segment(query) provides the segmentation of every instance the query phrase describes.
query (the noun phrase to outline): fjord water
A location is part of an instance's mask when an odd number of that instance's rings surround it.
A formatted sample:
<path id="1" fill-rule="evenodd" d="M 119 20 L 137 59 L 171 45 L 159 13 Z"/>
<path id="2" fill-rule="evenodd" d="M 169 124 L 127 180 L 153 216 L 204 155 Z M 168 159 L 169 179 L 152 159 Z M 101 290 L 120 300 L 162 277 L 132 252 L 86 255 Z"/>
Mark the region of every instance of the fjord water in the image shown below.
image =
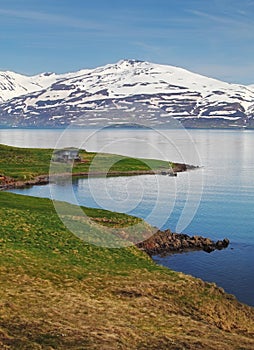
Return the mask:
<path id="1" fill-rule="evenodd" d="M 254 183 L 254 132 L 243 130 L 167 130 L 162 131 L 150 130 L 104 130 L 96 132 L 80 130 L 71 130 L 63 136 L 61 130 L 0 130 L 0 143 L 26 147 L 55 147 L 56 143 L 61 146 L 76 146 L 92 151 L 108 152 L 139 157 L 165 159 L 199 165 L 201 168 L 180 174 L 176 177 L 147 175 L 132 177 L 75 179 L 73 183 L 73 190 L 67 188 L 63 183 L 53 185 L 50 193 L 49 186 L 40 186 L 14 192 L 30 195 L 49 197 L 53 194 L 54 198 L 78 203 L 85 206 L 100 207 L 111 210 L 126 212 L 143 218 L 151 224 L 163 228 L 170 228 L 174 231 L 181 231 L 191 235 L 197 234 L 207 236 L 215 240 L 228 237 L 231 243 L 228 249 L 211 253 L 197 252 L 178 254 L 165 257 L 154 256 L 155 261 L 170 268 L 216 283 L 228 292 L 237 296 L 239 300 L 254 306 Z M 75 196 L 75 202 L 69 196 L 72 190 Z"/>

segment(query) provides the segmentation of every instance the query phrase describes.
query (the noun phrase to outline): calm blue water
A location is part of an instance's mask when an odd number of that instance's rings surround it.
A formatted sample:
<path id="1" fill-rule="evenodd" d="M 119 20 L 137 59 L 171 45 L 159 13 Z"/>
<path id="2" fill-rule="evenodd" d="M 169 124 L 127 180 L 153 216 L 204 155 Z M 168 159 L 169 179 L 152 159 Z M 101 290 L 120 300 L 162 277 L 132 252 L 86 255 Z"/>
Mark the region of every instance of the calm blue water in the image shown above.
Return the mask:
<path id="1" fill-rule="evenodd" d="M 73 186 L 74 200 L 83 205 L 130 213 L 143 218 L 153 225 L 189 234 L 198 234 L 217 239 L 228 237 L 232 243 L 227 250 L 214 252 L 210 254 L 202 252 L 185 253 L 166 257 L 153 257 L 157 262 L 173 269 L 197 276 L 205 280 L 215 282 L 228 292 L 236 295 L 239 300 L 254 306 L 254 180 L 254 132 L 250 131 L 208 130 L 172 130 L 168 131 L 142 130 L 106 130 L 98 132 L 72 130 L 62 136 L 60 131 L 52 131 L 0 130 L 0 143 L 31 147 L 54 147 L 57 142 L 62 146 L 77 146 L 92 151 L 101 151 L 133 156 L 166 159 L 200 165 L 200 169 L 181 174 L 177 177 L 159 176 L 149 176 L 89 179 L 75 179 Z M 14 192 L 30 195 L 50 197 L 49 186 L 40 186 Z M 53 196 L 57 199 L 72 201 L 65 186 L 56 183 L 53 187 Z"/>

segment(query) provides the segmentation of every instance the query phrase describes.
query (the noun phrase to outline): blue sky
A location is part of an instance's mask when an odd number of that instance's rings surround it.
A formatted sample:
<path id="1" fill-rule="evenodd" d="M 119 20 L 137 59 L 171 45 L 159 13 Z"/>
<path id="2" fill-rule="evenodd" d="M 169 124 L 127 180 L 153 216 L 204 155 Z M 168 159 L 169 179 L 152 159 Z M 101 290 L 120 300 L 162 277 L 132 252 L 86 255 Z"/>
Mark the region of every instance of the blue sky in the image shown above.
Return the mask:
<path id="1" fill-rule="evenodd" d="M 89 0 L 0 0 L 0 43 L 1 47 L 0 70 L 11 70 L 26 74 L 34 74 L 44 71 L 64 72 L 77 70 L 83 68 L 90 68 L 114 62 L 124 58 L 134 58 L 154 62 L 179 66 L 199 73 L 227 81 L 248 84 L 254 83 L 254 0 L 248 0 Z"/>

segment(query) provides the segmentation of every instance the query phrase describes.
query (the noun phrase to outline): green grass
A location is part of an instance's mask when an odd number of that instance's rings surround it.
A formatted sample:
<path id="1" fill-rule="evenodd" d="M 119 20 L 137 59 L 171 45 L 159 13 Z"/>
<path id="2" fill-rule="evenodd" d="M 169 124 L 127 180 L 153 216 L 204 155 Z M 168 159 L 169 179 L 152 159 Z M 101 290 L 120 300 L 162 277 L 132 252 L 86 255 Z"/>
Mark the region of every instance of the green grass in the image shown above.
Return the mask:
<path id="1" fill-rule="evenodd" d="M 110 249 L 96 246 L 79 239 L 66 228 L 55 212 L 53 203 L 48 199 L 28 197 L 0 191 L 0 348 L 17 350 L 30 349 L 106 349 L 221 349 L 225 350 L 240 349 L 253 349 L 254 319 L 254 310 L 238 303 L 233 297 L 226 294 L 214 285 L 156 265 L 147 255 L 134 247 Z M 114 227 L 140 223 L 140 219 L 116 213 L 93 209 L 85 209 L 93 219 L 108 219 L 107 226 Z M 71 215 L 76 207 L 66 203 L 65 210 Z M 84 227 L 84 231 L 94 226 L 89 220 Z M 148 225 L 143 223 L 144 230 L 148 230 Z M 102 235 L 105 229 L 100 225 Z"/>
<path id="2" fill-rule="evenodd" d="M 127 265 L 134 268 L 147 264 L 147 256 L 132 247 L 121 250 L 121 256 L 119 256 L 119 249 L 111 249 L 92 246 L 71 234 L 66 228 L 55 212 L 53 204 L 49 199 L 41 199 L 33 197 L 26 197 L 4 192 L 0 192 L 1 217 L 0 218 L 1 247 L 6 250 L 20 250 L 25 251 L 30 254 L 36 254 L 37 259 L 51 259 L 55 260 L 54 267 L 61 266 L 58 271 L 62 272 L 63 265 L 70 267 L 70 276 L 72 273 L 72 264 L 79 265 L 88 269 L 105 270 L 113 272 L 117 266 L 117 271 L 125 270 Z M 108 219 L 107 226 L 118 226 L 118 221 L 122 227 L 143 222 L 140 219 L 123 214 L 89 208 L 84 208 L 86 215 L 94 219 Z M 72 215 L 76 207 L 65 202 L 66 213 Z M 93 252 L 95 259 L 90 260 L 91 251 Z M 149 268 L 158 269 L 156 265 L 152 264 Z M 143 223 L 145 230 L 149 226 Z M 83 226 L 86 228 L 90 225 L 88 223 Z M 133 249 L 136 251 L 133 255 Z"/>
<path id="3" fill-rule="evenodd" d="M 0 174 L 11 177 L 15 179 L 27 180 L 33 178 L 37 175 L 44 174 L 48 173 L 52 150 L 46 149 L 36 149 L 20 148 L 3 145 L 0 145 Z"/>
<path id="4" fill-rule="evenodd" d="M 152 234 L 154 229 L 140 219 L 120 213 L 88 208 L 78 208 L 65 202 L 53 202 L 48 199 L 23 196 L 0 191 L 0 349 L 7 350 L 41 349 L 49 350 L 118 349 L 122 350 L 145 349 L 193 349 L 224 350 L 241 349 L 250 350 L 254 348 L 254 309 L 241 304 L 237 300 L 216 286 L 157 265 L 143 252 L 132 246 L 121 248 L 113 248 L 98 246 L 92 243 L 111 243 L 125 238 L 129 241 L 134 241 Z M 33 179 L 35 176 L 48 173 L 52 150 L 38 149 L 22 149 L 0 145 L 0 173 L 18 180 Z M 115 172 L 142 171 L 167 168 L 170 163 L 153 160 L 142 160 L 114 155 L 90 153 L 82 151 L 81 156 L 86 162 L 75 165 L 73 172 L 86 172 L 91 168 L 99 172 Z M 65 222 L 75 224 L 76 234 L 71 233 L 54 210 L 56 203 L 61 210 L 61 215 Z M 57 169 L 63 169 L 65 165 L 60 164 Z"/>
<path id="5" fill-rule="evenodd" d="M 100 154 L 84 152 L 80 152 L 83 159 L 85 159 L 88 161 L 87 164 L 77 163 L 74 168 L 74 172 L 85 171 L 89 170 L 90 165 L 94 160 L 94 164 L 92 164 L 92 169 L 99 171 L 119 172 L 136 171 L 146 171 L 153 170 L 168 169 L 173 163 L 168 162 L 159 160 L 151 159 L 139 159 L 121 156 L 119 155 L 115 155 L 100 153 Z"/>
<path id="6" fill-rule="evenodd" d="M 53 152 L 53 149 L 33 149 L 13 147 L 4 145 L 0 145 L 0 174 L 10 177 L 17 180 L 30 180 L 39 175 L 44 175 L 49 173 L 50 164 Z M 80 154 L 83 162 L 74 164 L 72 171 L 74 173 L 87 172 L 90 170 L 98 172 L 106 172 L 110 174 L 112 172 L 127 173 L 130 171 L 142 171 L 163 169 L 167 169 L 174 163 L 171 163 L 164 161 L 149 159 L 139 159 L 108 154 L 99 154 L 92 152 L 87 152 L 81 149 Z M 69 170 L 71 166 L 67 164 L 66 166 L 62 163 L 58 164 L 54 163 L 52 170 L 54 172 L 63 172 L 65 168 Z"/>

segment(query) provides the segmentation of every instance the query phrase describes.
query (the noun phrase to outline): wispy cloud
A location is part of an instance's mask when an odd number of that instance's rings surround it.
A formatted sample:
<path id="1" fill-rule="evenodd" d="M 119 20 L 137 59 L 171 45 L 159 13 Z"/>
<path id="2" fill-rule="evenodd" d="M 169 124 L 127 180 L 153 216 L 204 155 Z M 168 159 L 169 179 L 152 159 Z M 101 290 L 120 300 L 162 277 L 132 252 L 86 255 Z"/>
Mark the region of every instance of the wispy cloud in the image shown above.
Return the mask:
<path id="1" fill-rule="evenodd" d="M 233 14 L 226 14 L 226 13 L 223 15 L 207 13 L 202 11 L 196 10 L 187 10 L 187 12 L 191 13 L 191 14 L 204 19 L 207 20 L 207 19 L 213 22 L 219 23 L 225 25 L 229 25 L 245 27 L 249 27 L 251 26 L 253 30 L 254 23 L 251 19 L 251 21 L 246 18 L 242 18 L 244 17 L 242 16 L 246 14 L 242 10 L 240 14 L 238 10 L 238 12 L 241 16 L 240 18 L 234 17 L 233 18 Z"/>
<path id="2" fill-rule="evenodd" d="M 19 11 L 7 9 L 0 8 L 0 15 L 2 15 L 14 18 L 21 19 L 27 19 L 35 22 L 38 21 L 46 23 L 50 23 L 58 25 L 80 29 L 93 30 L 102 30 L 102 27 L 100 23 L 95 21 L 82 20 L 62 15 L 58 15 L 50 13 L 35 11 Z"/>
<path id="3" fill-rule="evenodd" d="M 186 11 L 196 16 L 206 19 L 208 19 L 215 22 L 225 24 L 236 24 L 236 21 L 235 21 L 230 18 L 223 16 L 215 15 L 208 13 L 196 10 L 188 10 Z"/>
<path id="4" fill-rule="evenodd" d="M 250 63 L 244 64 L 238 64 L 206 64 L 204 65 L 200 64 L 197 66 L 193 65 L 190 69 L 204 75 L 223 80 L 236 83 L 243 84 L 254 84 L 254 79 L 252 79 L 252 75 L 249 73 L 254 71 L 254 64 Z"/>
<path id="5" fill-rule="evenodd" d="M 161 46 L 159 46 L 148 44 L 144 42 L 139 41 L 135 41 L 133 42 L 132 43 L 132 44 L 145 50 L 154 51 L 152 52 L 157 52 L 161 50 Z"/>
<path id="6" fill-rule="evenodd" d="M 32 23 L 49 24 L 53 26 L 58 26 L 66 28 L 71 28 L 92 33 L 96 35 L 100 35 L 101 37 L 120 38 L 120 37 L 127 38 L 136 38 L 137 35 L 148 38 L 154 37 L 157 38 L 168 37 L 172 32 L 171 24 L 177 22 L 176 18 L 172 19 L 171 23 L 167 20 L 164 19 L 163 22 L 157 18 L 150 18 L 139 16 L 126 12 L 124 16 L 122 15 L 115 16 L 114 14 L 108 16 L 102 20 L 89 20 L 85 19 L 83 20 L 69 16 L 59 14 L 55 14 L 37 11 L 22 11 L 0 8 L 0 20 L 1 16 L 21 20 L 28 20 Z M 158 27 L 156 25 L 157 20 L 160 24 L 160 26 L 164 25 L 164 28 Z M 154 24 L 150 27 L 146 27 L 148 22 Z"/>
<path id="7" fill-rule="evenodd" d="M 188 10 L 189 14 L 190 13 L 197 18 L 192 20 L 196 22 L 196 28 L 201 28 L 201 25 L 204 29 L 204 32 L 207 36 L 207 29 L 213 29 L 213 33 L 217 32 L 218 36 L 213 38 L 218 42 L 222 42 L 226 40 L 225 45 L 231 44 L 249 50 L 249 46 L 253 46 L 252 43 L 254 39 L 254 20 L 252 14 L 245 15 L 236 11 L 232 10 L 233 11 L 214 13 L 209 13 L 197 10 Z M 209 32 L 208 37 L 209 39 Z"/>

